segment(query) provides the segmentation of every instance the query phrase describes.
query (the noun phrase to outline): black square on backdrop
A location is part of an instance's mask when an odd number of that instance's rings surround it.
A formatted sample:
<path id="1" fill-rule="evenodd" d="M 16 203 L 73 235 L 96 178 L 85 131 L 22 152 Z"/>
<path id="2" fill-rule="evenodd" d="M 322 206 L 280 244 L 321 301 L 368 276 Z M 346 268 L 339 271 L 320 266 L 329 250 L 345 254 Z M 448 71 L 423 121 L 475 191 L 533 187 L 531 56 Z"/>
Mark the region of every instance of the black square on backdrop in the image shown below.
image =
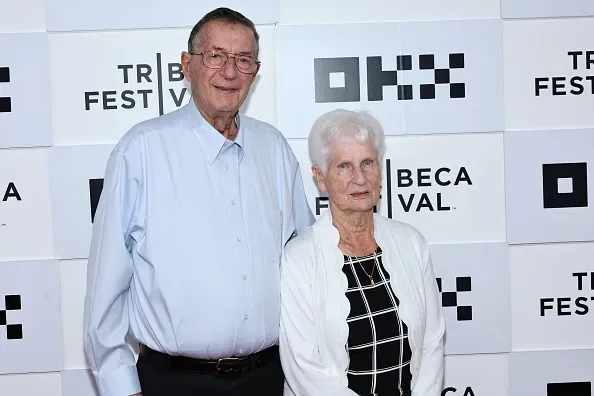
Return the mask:
<path id="1" fill-rule="evenodd" d="M 7 113 L 12 111 L 11 102 L 11 98 L 9 97 L 0 97 L 0 113 Z"/>
<path id="2" fill-rule="evenodd" d="M 435 78 L 435 83 L 438 84 L 443 84 L 450 83 L 450 70 L 448 69 L 436 69 L 434 70 Z"/>
<path id="3" fill-rule="evenodd" d="M 10 69 L 7 67 L 0 67 L 0 83 L 6 83 L 10 82 Z"/>
<path id="4" fill-rule="evenodd" d="M 433 54 L 422 54 L 424 55 L 419 55 L 419 68 L 423 70 L 428 69 L 435 69 L 434 56 Z"/>
<path id="5" fill-rule="evenodd" d="M 445 307 L 452 307 L 457 305 L 457 293 L 455 292 L 443 292 L 442 295 L 442 306 Z"/>
<path id="6" fill-rule="evenodd" d="M 471 291 L 471 277 L 457 277 L 456 280 L 456 291 L 459 292 L 467 292 Z"/>
<path id="7" fill-rule="evenodd" d="M 433 84 L 421 84 L 420 87 L 420 98 L 423 99 L 435 99 L 435 85 Z"/>
<path id="8" fill-rule="evenodd" d="M 472 320 L 472 307 L 470 306 L 461 306 L 457 307 L 457 320 L 460 321 L 468 321 Z"/>
<path id="9" fill-rule="evenodd" d="M 7 333 L 7 339 L 11 340 L 18 339 L 22 339 L 23 337 L 22 325 L 20 324 L 13 324 L 11 325 L 7 325 L 6 329 Z"/>
<path id="10" fill-rule="evenodd" d="M 4 310 L 0 310 L 0 326 L 3 326 L 7 324 L 6 311 Z"/>
<path id="11" fill-rule="evenodd" d="M 547 396 L 592 396 L 591 382 L 568 382 L 564 383 L 551 383 L 547 384 Z"/>
<path id="12" fill-rule="evenodd" d="M 464 62 L 464 54 L 462 53 L 456 53 L 454 54 L 450 54 L 449 57 L 449 68 L 464 68 L 465 63 Z"/>
<path id="13" fill-rule="evenodd" d="M 451 84 L 450 85 L 450 98 L 465 98 L 465 83 L 453 83 Z"/>
<path id="14" fill-rule="evenodd" d="M 587 180 L 587 162 L 581 162 L 579 163 L 565 163 L 543 164 L 542 167 L 543 189 L 543 206 L 545 209 L 554 208 L 588 207 Z M 572 179 L 572 192 L 568 193 L 561 193 L 558 189 L 558 180 L 563 178 L 568 178 Z"/>
<path id="15" fill-rule="evenodd" d="M 412 70 L 412 56 L 410 55 L 398 55 L 397 58 L 397 70 Z"/>
<path id="16" fill-rule="evenodd" d="M 6 295 L 5 298 L 5 304 L 6 310 L 20 310 L 21 308 L 21 296 L 19 295 Z"/>
<path id="17" fill-rule="evenodd" d="M 401 100 L 412 100 L 413 98 L 413 92 L 412 85 L 398 85 L 397 89 L 398 95 L 398 99 Z"/>

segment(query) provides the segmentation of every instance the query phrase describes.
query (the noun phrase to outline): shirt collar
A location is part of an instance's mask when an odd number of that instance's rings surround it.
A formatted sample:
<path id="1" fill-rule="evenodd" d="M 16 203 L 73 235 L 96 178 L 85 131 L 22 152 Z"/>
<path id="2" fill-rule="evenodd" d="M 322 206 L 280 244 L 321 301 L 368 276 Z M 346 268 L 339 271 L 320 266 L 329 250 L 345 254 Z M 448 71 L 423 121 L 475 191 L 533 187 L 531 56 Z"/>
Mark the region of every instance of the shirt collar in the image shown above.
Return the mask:
<path id="1" fill-rule="evenodd" d="M 238 127 L 238 133 L 234 141 L 229 141 L 218 131 L 210 124 L 206 121 L 202 115 L 198 110 L 193 99 L 188 104 L 188 111 L 190 126 L 196 134 L 200 144 L 206 155 L 209 166 L 211 166 L 214 162 L 227 142 L 238 145 L 238 150 L 239 162 L 243 158 L 244 150 L 244 132 L 242 129 L 241 117 L 239 113 L 235 116 L 235 121 Z"/>

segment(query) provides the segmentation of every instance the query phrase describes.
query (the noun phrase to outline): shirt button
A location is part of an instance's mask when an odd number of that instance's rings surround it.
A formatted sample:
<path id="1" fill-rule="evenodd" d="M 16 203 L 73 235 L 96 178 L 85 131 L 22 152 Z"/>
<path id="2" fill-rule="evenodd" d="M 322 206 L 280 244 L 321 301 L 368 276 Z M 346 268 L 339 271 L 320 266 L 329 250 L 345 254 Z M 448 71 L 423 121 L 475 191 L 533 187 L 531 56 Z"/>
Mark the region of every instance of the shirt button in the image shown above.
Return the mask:
<path id="1" fill-rule="evenodd" d="M 227 164 L 224 165 L 226 170 L 227 169 L 229 168 L 229 165 Z"/>
<path id="2" fill-rule="evenodd" d="M 241 238 L 239 237 L 237 237 L 237 241 L 240 242 L 241 242 Z"/>
<path id="3" fill-rule="evenodd" d="M 248 315 L 246 315 L 248 314 L 244 315 L 244 320 L 248 320 Z"/>
<path id="4" fill-rule="evenodd" d="M 244 281 L 245 280 L 247 280 L 247 276 L 245 273 L 243 276 Z"/>
<path id="5" fill-rule="evenodd" d="M 235 205 L 237 203 L 235 202 L 237 201 L 233 200 L 231 201 L 232 205 Z"/>
<path id="6" fill-rule="evenodd" d="M 239 351 L 240 353 L 244 353 L 244 349 L 240 349 Z"/>

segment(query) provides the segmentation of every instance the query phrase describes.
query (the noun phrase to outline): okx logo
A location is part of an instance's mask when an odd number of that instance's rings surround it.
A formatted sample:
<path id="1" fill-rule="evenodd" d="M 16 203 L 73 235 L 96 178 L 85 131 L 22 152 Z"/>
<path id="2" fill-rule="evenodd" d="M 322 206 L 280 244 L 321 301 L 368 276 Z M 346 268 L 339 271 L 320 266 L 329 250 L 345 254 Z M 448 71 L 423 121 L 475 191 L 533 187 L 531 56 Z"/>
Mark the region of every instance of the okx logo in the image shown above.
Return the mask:
<path id="1" fill-rule="evenodd" d="M 441 294 L 442 300 L 442 307 L 456 307 L 457 313 L 457 321 L 472 321 L 472 306 L 468 305 L 458 305 L 458 293 L 470 292 L 472 287 L 471 284 L 471 277 L 456 277 L 455 291 L 443 291 L 442 280 L 441 278 L 437 278 L 438 289 Z"/>
<path id="2" fill-rule="evenodd" d="M 91 223 L 93 223 L 98 204 L 99 202 L 103 187 L 104 179 L 89 179 L 89 187 L 90 203 L 90 207 Z"/>
<path id="3" fill-rule="evenodd" d="M 545 209 L 554 208 L 565 208 L 588 207 L 587 178 L 587 162 L 581 162 L 579 163 L 565 163 L 543 164 L 542 167 L 543 189 L 543 205 Z"/>
<path id="4" fill-rule="evenodd" d="M 22 324 L 13 324 L 8 322 L 7 316 L 7 312 L 21 310 L 21 295 L 7 295 L 4 297 L 5 303 L 5 309 L 0 311 L 0 326 L 6 327 L 6 338 L 10 340 L 23 339 L 23 331 Z"/>
<path id="5" fill-rule="evenodd" d="M 547 396 L 592 396 L 592 387 L 591 382 L 567 382 L 563 383 L 547 383 Z"/>
<path id="6" fill-rule="evenodd" d="M 411 100 L 415 99 L 428 100 L 438 98 L 438 86 L 448 87 L 446 96 L 453 99 L 465 98 L 466 88 L 465 83 L 460 81 L 453 81 L 451 74 L 452 69 L 463 69 L 465 64 L 464 53 L 451 53 L 447 58 L 443 59 L 432 54 L 421 54 L 417 56 L 407 54 L 395 56 L 396 70 L 383 70 L 381 56 L 372 56 L 366 57 L 367 101 L 382 101 L 384 87 L 394 86 L 397 92 L 398 100 Z M 315 103 L 344 102 L 361 102 L 360 93 L 361 78 L 360 74 L 359 57 L 343 57 L 339 58 L 314 58 L 315 94 Z M 404 83 L 406 73 L 427 73 L 427 81 L 416 86 Z"/>
<path id="7" fill-rule="evenodd" d="M 11 98 L 9 97 L 0 97 L 0 113 L 12 112 L 11 111 L 12 106 L 11 102 Z M 0 67 L 0 84 L 5 83 L 9 83 L 10 81 L 10 69 L 7 67 Z"/>
<path id="8" fill-rule="evenodd" d="M 172 100 L 176 107 L 180 107 L 186 95 L 187 88 L 183 87 L 165 89 L 165 83 L 174 83 L 183 81 L 184 77 L 180 62 L 167 63 L 163 62 L 161 53 L 156 53 L 156 64 L 124 64 L 116 65 L 113 71 L 120 74 L 122 83 L 131 88 L 120 91 L 116 89 L 89 91 L 84 93 L 85 110 L 89 111 L 97 109 L 104 110 L 133 109 L 140 106 L 146 108 L 158 106 L 159 115 L 164 115 L 165 100 Z"/>

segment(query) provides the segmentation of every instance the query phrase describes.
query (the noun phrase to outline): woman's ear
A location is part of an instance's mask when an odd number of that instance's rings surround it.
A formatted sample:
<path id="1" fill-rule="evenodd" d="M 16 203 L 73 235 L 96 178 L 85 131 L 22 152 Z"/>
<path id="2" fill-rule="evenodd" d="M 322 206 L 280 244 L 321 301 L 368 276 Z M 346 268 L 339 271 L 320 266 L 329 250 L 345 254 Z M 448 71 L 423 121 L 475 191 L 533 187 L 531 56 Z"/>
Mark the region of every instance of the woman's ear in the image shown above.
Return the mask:
<path id="1" fill-rule="evenodd" d="M 326 191 L 325 183 L 324 180 L 324 176 L 320 168 L 315 165 L 312 165 L 311 169 L 314 177 L 316 181 L 318 187 L 320 191 Z"/>

